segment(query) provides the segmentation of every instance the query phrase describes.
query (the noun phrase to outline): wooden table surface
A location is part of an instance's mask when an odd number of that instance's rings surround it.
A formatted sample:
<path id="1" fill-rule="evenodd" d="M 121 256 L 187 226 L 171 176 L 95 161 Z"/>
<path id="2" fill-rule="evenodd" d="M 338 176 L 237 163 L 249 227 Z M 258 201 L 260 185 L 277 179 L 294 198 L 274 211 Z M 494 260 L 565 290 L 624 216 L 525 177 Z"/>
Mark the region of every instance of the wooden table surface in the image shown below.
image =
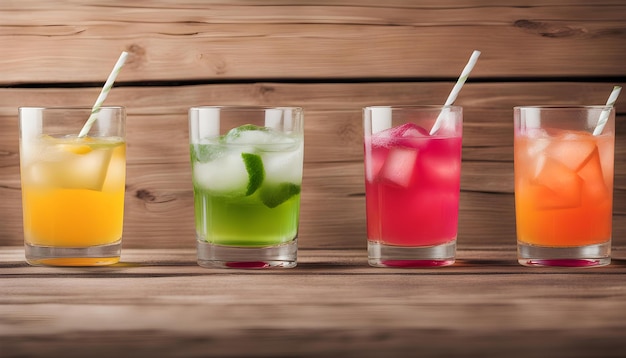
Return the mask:
<path id="1" fill-rule="evenodd" d="M 591 269 L 528 268 L 517 265 L 514 246 L 459 248 L 457 263 L 452 267 L 432 269 L 383 269 L 368 267 L 365 250 L 301 249 L 297 268 L 259 271 L 207 269 L 195 265 L 195 251 L 188 249 L 125 249 L 119 265 L 97 268 L 62 268 L 30 267 L 24 261 L 22 247 L 0 247 L 0 357 L 101 357 L 122 356 L 145 357 L 242 357 L 344 356 L 365 357 L 389 356 L 466 357 L 597 357 L 624 356 L 626 344 L 626 248 L 615 248 L 611 266 Z"/>
<path id="2" fill-rule="evenodd" d="M 604 104 L 614 84 L 626 87 L 626 0 L 580 1 L 512 0 L 358 0 L 307 1 L 295 0 L 71 0 L 0 1 L 0 47 L 4 49 L 0 63 L 0 357 L 286 357 L 303 356 L 394 357 L 591 357 L 626 356 L 626 93 L 617 102 L 613 228 L 614 264 L 598 269 L 529 269 L 516 263 L 513 170 L 513 106 L 537 104 Z M 189 157 L 187 110 L 192 106 L 205 105 L 296 105 L 305 108 L 305 152 L 298 268 L 288 270 L 246 271 L 204 269 L 195 264 L 192 184 Z M 128 51 L 130 55 L 105 103 L 127 107 L 128 156 L 125 207 L 123 264 L 107 268 L 71 269 L 28 267 L 23 260 L 17 107 L 24 106 L 92 106 L 120 51 Z M 455 103 L 464 109 L 463 156 L 459 220 L 459 261 L 453 267 L 415 270 L 370 268 L 366 262 L 362 106 L 443 103 L 473 49 L 483 51 L 480 59 Z"/>

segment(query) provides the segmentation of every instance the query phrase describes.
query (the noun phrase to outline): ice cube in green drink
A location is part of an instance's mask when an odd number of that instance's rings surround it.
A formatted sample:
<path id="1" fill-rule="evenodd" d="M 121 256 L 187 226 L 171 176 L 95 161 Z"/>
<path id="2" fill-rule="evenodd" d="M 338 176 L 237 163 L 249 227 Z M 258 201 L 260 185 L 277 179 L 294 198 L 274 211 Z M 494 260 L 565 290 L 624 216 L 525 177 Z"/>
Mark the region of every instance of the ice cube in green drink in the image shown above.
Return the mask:
<path id="1" fill-rule="evenodd" d="M 263 182 L 264 174 L 263 164 L 260 156 L 256 154 L 236 151 L 232 151 L 207 162 L 198 162 L 194 163 L 194 179 L 197 184 L 217 195 L 233 196 L 233 197 L 250 195 L 256 191 Z M 197 145 L 197 152 L 209 152 L 201 145 Z"/>

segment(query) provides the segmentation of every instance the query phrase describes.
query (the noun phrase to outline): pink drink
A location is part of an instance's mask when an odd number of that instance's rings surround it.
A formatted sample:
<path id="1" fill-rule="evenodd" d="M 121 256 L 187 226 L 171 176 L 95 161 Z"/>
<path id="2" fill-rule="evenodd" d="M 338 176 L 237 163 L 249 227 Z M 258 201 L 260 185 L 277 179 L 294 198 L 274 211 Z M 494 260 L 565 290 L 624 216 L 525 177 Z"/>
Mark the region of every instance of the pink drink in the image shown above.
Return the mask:
<path id="1" fill-rule="evenodd" d="M 379 244 L 408 247 L 441 245 L 455 240 L 457 236 L 462 136 L 459 130 L 444 130 L 431 136 L 427 130 L 412 123 L 407 123 L 365 137 L 366 204 L 368 240 Z"/>

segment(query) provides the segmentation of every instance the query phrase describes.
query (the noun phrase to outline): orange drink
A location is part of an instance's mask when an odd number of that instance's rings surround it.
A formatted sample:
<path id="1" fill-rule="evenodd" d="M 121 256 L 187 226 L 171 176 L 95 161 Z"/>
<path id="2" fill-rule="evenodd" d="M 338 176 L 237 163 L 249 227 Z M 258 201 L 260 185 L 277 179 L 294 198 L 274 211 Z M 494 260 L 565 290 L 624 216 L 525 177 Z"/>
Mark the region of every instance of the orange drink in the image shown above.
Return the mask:
<path id="1" fill-rule="evenodd" d="M 125 183 L 125 155 L 126 147 L 123 135 L 123 125 L 114 123 L 123 119 L 123 108 L 103 108 L 101 122 L 113 121 L 108 124 L 102 123 L 87 136 L 78 139 L 77 134 L 81 124 L 89 115 L 89 110 L 62 109 L 20 108 L 21 141 L 20 146 L 23 215 L 26 258 L 30 264 L 65 266 L 87 266 L 113 264 L 119 261 L 123 222 Z"/>
<path id="2" fill-rule="evenodd" d="M 603 107 L 515 107 L 515 192 L 517 233 L 519 260 L 522 265 L 589 266 L 605 265 L 610 262 L 614 149 L 614 115 L 602 134 L 593 135 L 592 131 Z"/>

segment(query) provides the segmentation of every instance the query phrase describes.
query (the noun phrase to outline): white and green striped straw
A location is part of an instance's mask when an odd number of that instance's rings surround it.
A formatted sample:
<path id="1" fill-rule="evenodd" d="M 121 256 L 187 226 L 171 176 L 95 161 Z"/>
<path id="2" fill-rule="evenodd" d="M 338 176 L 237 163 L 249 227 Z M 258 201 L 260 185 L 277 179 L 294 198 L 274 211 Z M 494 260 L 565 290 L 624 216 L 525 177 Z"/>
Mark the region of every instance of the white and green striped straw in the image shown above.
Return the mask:
<path id="1" fill-rule="evenodd" d="M 96 119 L 103 103 L 112 87 L 115 80 L 126 60 L 128 53 L 126 52 L 122 52 L 113 69 L 103 87 L 97 99 L 92 108 L 91 113 L 88 119 L 81 130 L 78 136 L 80 138 L 86 136 Z"/>
<path id="2" fill-rule="evenodd" d="M 448 97 L 445 103 L 445 106 L 449 106 L 453 104 L 457 97 L 463 85 L 468 78 L 481 53 L 480 51 L 474 50 L 468 62 L 464 68 L 460 76 Z M 434 134 L 440 127 L 442 123 L 446 111 L 442 110 L 438 116 L 431 130 L 430 131 L 430 135 Z"/>
<path id="3" fill-rule="evenodd" d="M 593 133 L 594 136 L 600 135 L 602 132 L 608 120 L 611 111 L 621 91 L 621 86 L 614 86 L 613 90 L 610 95 L 604 108 L 600 115 L 600 117 Z"/>

